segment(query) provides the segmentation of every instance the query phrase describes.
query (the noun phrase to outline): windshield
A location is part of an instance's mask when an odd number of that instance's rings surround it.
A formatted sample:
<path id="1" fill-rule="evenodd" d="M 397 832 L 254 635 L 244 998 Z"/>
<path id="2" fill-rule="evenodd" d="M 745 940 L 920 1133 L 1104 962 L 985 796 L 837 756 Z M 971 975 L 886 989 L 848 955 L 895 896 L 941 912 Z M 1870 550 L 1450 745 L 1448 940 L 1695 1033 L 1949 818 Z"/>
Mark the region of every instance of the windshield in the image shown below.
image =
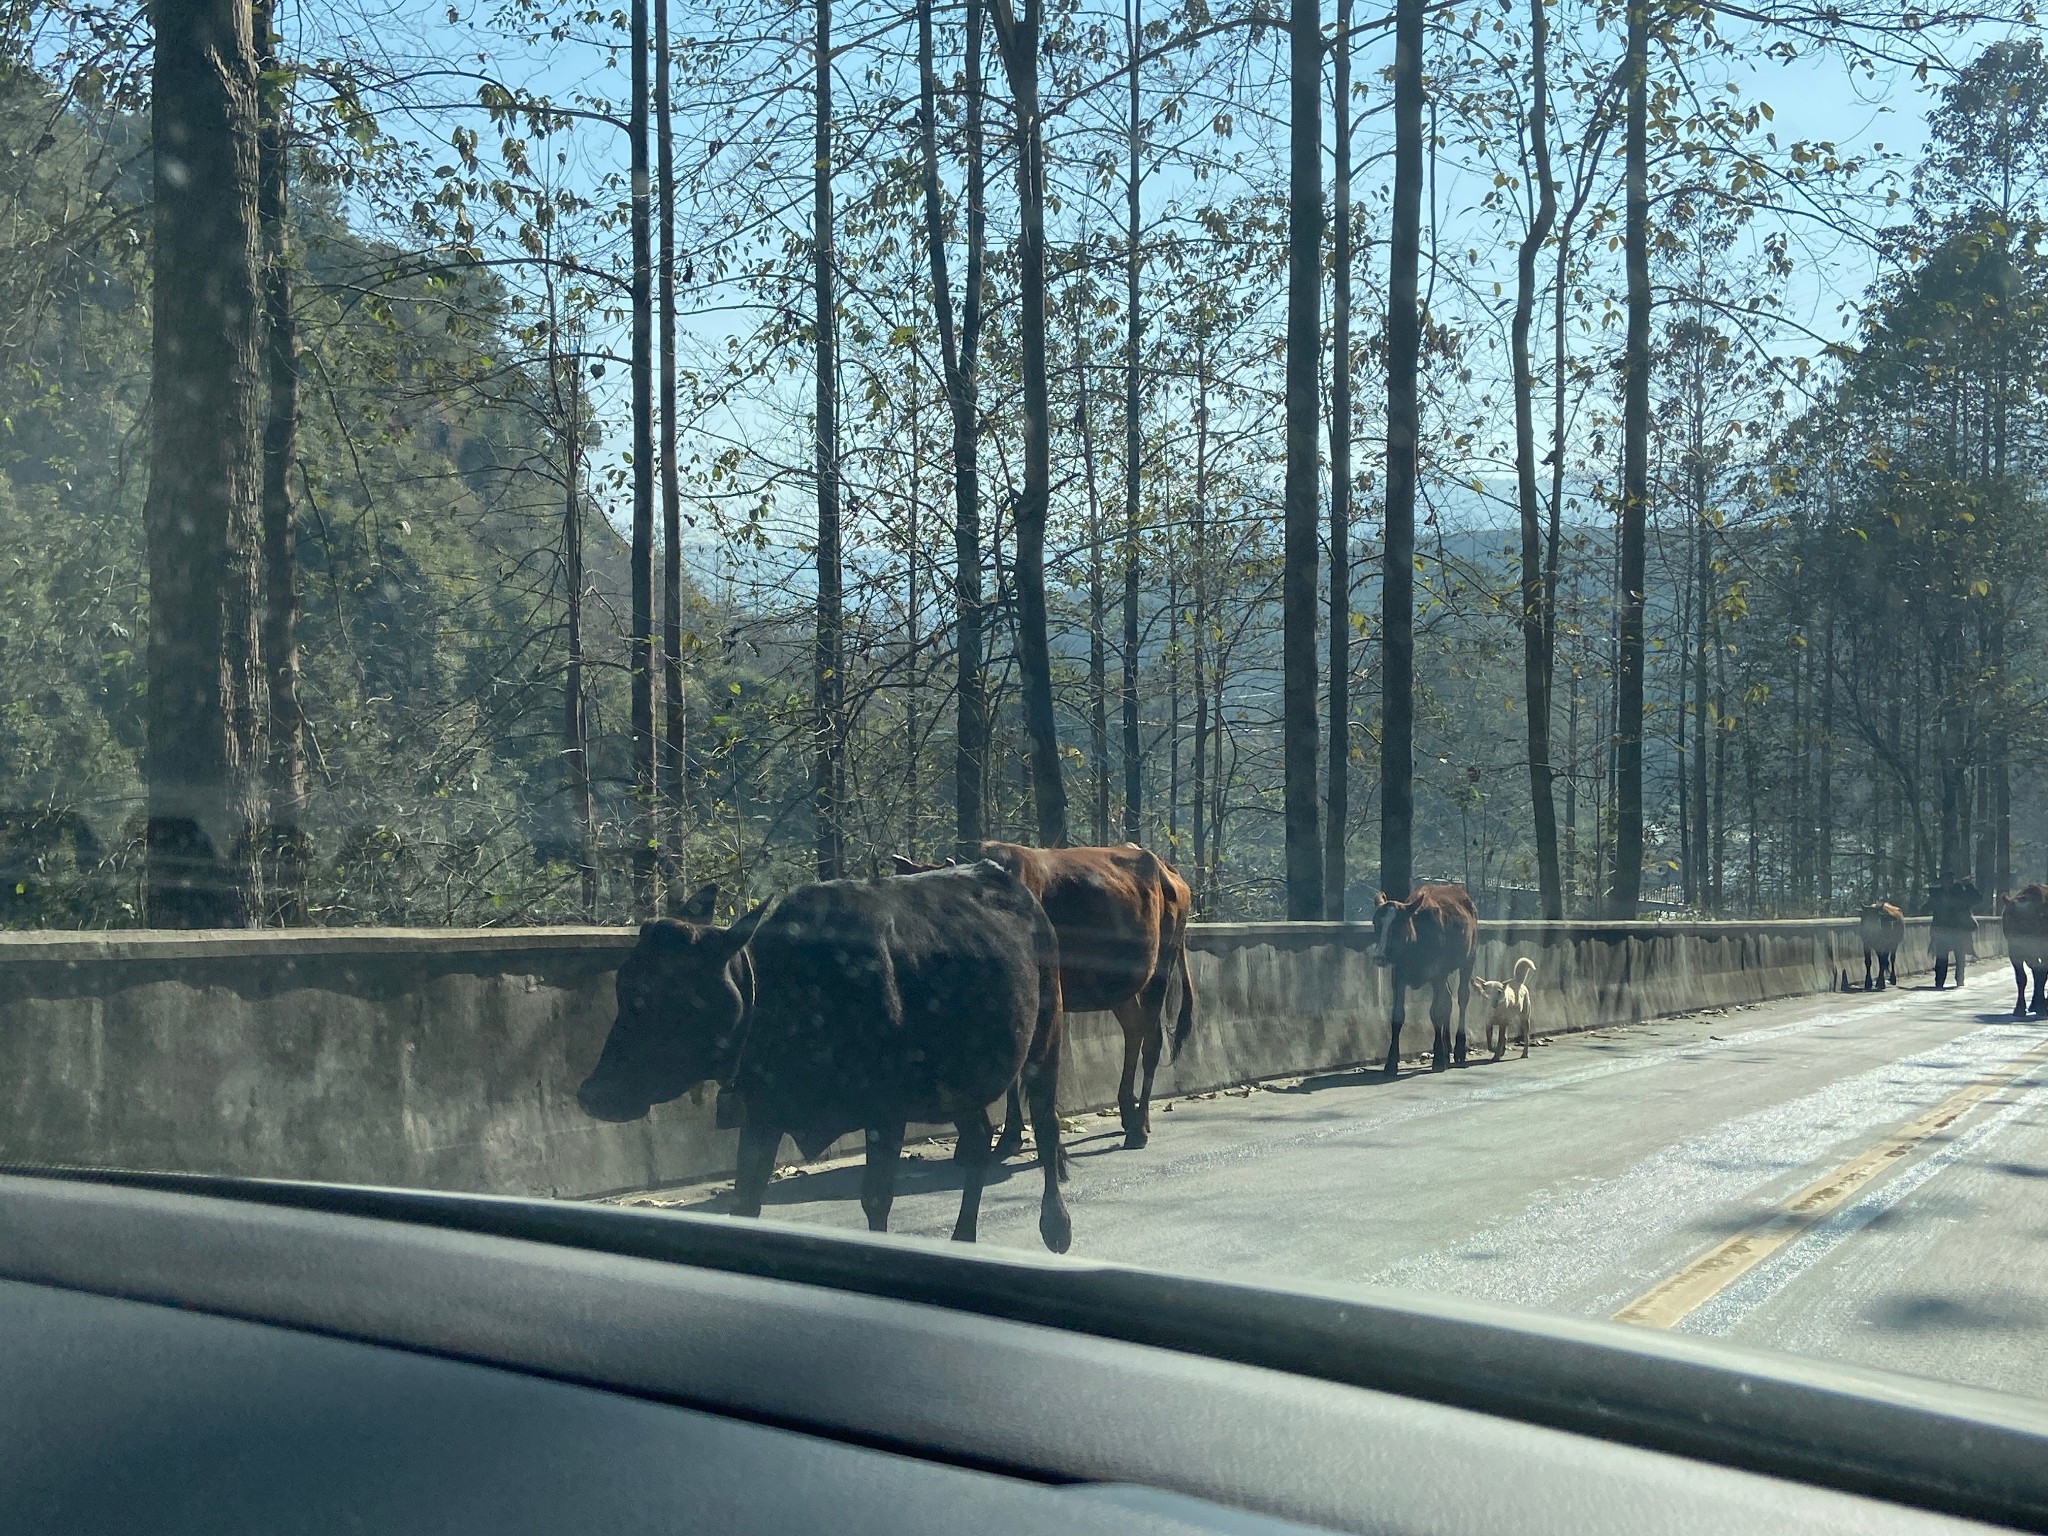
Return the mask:
<path id="1" fill-rule="evenodd" d="M 2029 11 L 1997 0 L 1925 18 L 1854 5 L 1741 12 L 1572 0 L 1431 4 L 819 0 L 803 5 L 60 4 L 8 12 L 0 123 L 0 1029 L 5 1159 L 426 1186 L 890 1231 L 1267 1281 L 1407 1288 L 2048 1395 L 2048 1033 L 2041 558 L 2048 545 L 2048 61 Z"/>

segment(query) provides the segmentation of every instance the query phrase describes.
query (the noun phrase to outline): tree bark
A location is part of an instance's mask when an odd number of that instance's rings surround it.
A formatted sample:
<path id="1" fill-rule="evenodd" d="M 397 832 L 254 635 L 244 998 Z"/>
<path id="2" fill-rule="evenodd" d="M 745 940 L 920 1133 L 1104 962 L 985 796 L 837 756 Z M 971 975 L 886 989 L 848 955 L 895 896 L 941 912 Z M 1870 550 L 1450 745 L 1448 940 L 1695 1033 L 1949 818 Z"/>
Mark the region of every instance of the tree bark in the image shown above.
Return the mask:
<path id="1" fill-rule="evenodd" d="M 1635 917 L 1640 893 L 1643 846 L 1643 769 L 1645 550 L 1647 517 L 1651 292 L 1648 253 L 1647 132 L 1648 0 L 1632 0 L 1628 12 L 1624 246 L 1627 278 L 1627 330 L 1624 360 L 1623 444 L 1624 456 L 1620 536 L 1617 693 L 1615 719 L 1616 825 L 1610 911 L 1618 919 Z"/>
<path id="2" fill-rule="evenodd" d="M 304 822 L 308 801 L 297 631 L 300 606 L 295 517 L 290 477 L 297 455 L 299 369 L 288 223 L 288 150 L 285 91 L 277 49 L 278 38 L 271 0 L 256 0 L 253 16 L 254 42 L 258 52 L 258 215 L 262 247 L 266 393 L 262 438 L 261 536 L 263 597 L 261 649 L 268 685 L 267 823 L 262 872 L 269 921 L 286 926 L 305 923 L 310 841 Z"/>
<path id="3" fill-rule="evenodd" d="M 150 481 L 144 511 L 150 582 L 147 666 L 145 923 L 163 927 L 246 926 L 262 920 L 256 844 L 261 823 L 258 568 L 261 459 L 258 404 L 259 286 L 257 77 L 249 0 L 161 0 L 153 9 L 156 37 L 153 83 L 154 200 L 152 386 Z"/>
<path id="4" fill-rule="evenodd" d="M 982 594 L 978 459 L 978 360 L 985 219 L 982 101 L 983 10 L 981 0 L 966 2 L 966 275 L 958 330 L 950 284 L 936 142 L 936 81 L 931 0 L 918 0 L 920 79 L 919 130 L 927 243 L 946 394 L 951 418 L 955 508 L 954 522 L 956 638 L 955 853 L 970 858 L 984 836 L 985 779 L 989 731 L 983 652 L 984 614 Z"/>
<path id="5" fill-rule="evenodd" d="M 1321 344 L 1320 305 L 1323 216 L 1320 175 L 1322 88 L 1319 0 L 1291 0 L 1291 125 L 1288 312 L 1285 369 L 1285 433 L 1282 738 L 1284 783 L 1284 836 L 1288 917 L 1293 921 L 1321 919 L 1324 893 L 1317 787 L 1316 584 L 1318 560 L 1318 367 Z"/>
<path id="6" fill-rule="evenodd" d="M 650 31 L 647 0 L 634 0 L 631 7 L 630 218 L 632 335 L 631 345 L 632 491 L 630 697 L 634 784 L 633 842 L 631 860 L 633 909 L 636 915 L 653 915 L 657 902 L 657 874 L 661 841 L 657 817 L 655 764 L 653 566 L 655 471 L 653 412 L 653 326 L 649 131 Z"/>
<path id="7" fill-rule="evenodd" d="M 1046 293 L 1044 137 L 1038 78 L 1042 0 L 1024 0 L 1021 17 L 1008 0 L 995 0 L 994 14 L 998 40 L 1015 107 L 1019 201 L 1019 336 L 1023 390 L 1024 483 L 1015 508 L 1016 548 L 1014 571 L 1017 609 L 1018 661 L 1039 841 L 1047 848 L 1067 845 L 1067 810 L 1052 691 L 1044 565 L 1045 532 L 1050 500 L 1050 437 L 1045 306 Z"/>
<path id="8" fill-rule="evenodd" d="M 833 184 L 831 0 L 816 0 L 813 249 L 815 312 L 816 629 L 813 694 L 815 855 L 818 879 L 837 879 L 843 874 L 844 678 L 840 480 L 837 433 L 838 405 Z"/>
<path id="9" fill-rule="evenodd" d="M 1548 142 L 1547 13 L 1543 0 L 1531 0 L 1529 133 L 1537 177 L 1538 203 L 1518 251 L 1517 284 L 1511 336 L 1521 549 L 1521 621 L 1529 778 L 1542 916 L 1556 922 L 1564 915 L 1551 756 L 1551 632 L 1546 620 L 1546 580 L 1536 460 L 1530 335 L 1536 298 L 1536 261 L 1556 217 L 1556 187 Z"/>
<path id="10" fill-rule="evenodd" d="M 675 187 L 671 99 L 671 53 L 668 0 L 654 0 L 655 70 L 653 104 L 656 123 L 659 239 L 658 283 L 660 451 L 663 558 L 662 670 L 664 685 L 663 757 L 658 783 L 665 792 L 667 881 L 671 899 L 687 884 L 687 712 L 681 663 L 682 535 L 678 462 L 675 251 Z"/>
<path id="11" fill-rule="evenodd" d="M 1087 372 L 1090 362 L 1088 343 L 1084 335 L 1079 344 L 1077 424 L 1082 450 L 1087 503 L 1089 560 L 1089 701 L 1090 705 L 1091 835 L 1096 847 L 1108 844 L 1110 815 L 1110 778 L 1106 664 L 1106 598 L 1102 523 Z"/>
<path id="12" fill-rule="evenodd" d="M 1143 752 L 1139 725 L 1138 684 L 1140 638 L 1139 609 L 1139 547 L 1143 408 L 1141 352 L 1144 329 L 1140 300 L 1141 254 L 1141 152 L 1144 129 L 1140 112 L 1140 0 L 1126 0 L 1126 43 L 1129 62 L 1126 209 L 1126 310 L 1124 492 L 1125 517 L 1122 610 L 1122 747 L 1124 771 L 1124 836 L 1133 843 L 1141 838 Z"/>
<path id="13" fill-rule="evenodd" d="M 1332 378 L 1330 404 L 1330 455 L 1328 736 L 1323 911 L 1325 920 L 1342 921 L 1346 917 L 1350 755 L 1350 684 L 1351 574 L 1350 531 L 1352 400 L 1351 323 L 1352 216 L 1350 183 L 1352 138 L 1350 37 L 1352 0 L 1337 0 L 1336 32 L 1333 41 L 1334 158 L 1333 171 Z"/>
<path id="14" fill-rule="evenodd" d="M 1693 706 L 1695 745 L 1689 792 L 1692 805 L 1693 863 L 1702 906 L 1712 915 L 1717 909 L 1718 894 L 1712 872 L 1708 810 L 1708 744 L 1710 736 L 1719 737 L 1719 723 L 1709 710 L 1707 671 L 1709 658 L 1712 570 L 1703 472 L 1695 476 L 1693 513 L 1695 616 L 1693 672 Z"/>
<path id="15" fill-rule="evenodd" d="M 588 716 L 583 674 L 584 658 L 582 626 L 584 585 L 583 512 L 580 495 L 581 461 L 581 365 L 578 350 L 572 346 L 566 364 L 567 392 L 561 386 L 562 363 L 557 362 L 555 377 L 557 416 L 562 425 L 564 480 L 563 525 L 564 577 L 567 597 L 565 621 L 567 654 L 564 677 L 563 725 L 571 803 L 579 841 L 578 876 L 581 909 L 586 922 L 596 922 L 598 898 L 597 838 L 588 749 Z M 552 290 L 550 294 L 550 342 L 560 335 Z"/>
<path id="16" fill-rule="evenodd" d="M 1195 478 L 1189 533 L 1192 651 L 1192 687 L 1195 709 L 1192 749 L 1191 846 L 1194 874 L 1192 894 L 1195 911 L 1208 912 L 1208 893 L 1205 878 L 1211 827 L 1206 796 L 1208 789 L 1206 755 L 1212 726 L 1209 709 L 1207 640 L 1211 617 L 1207 594 L 1210 569 L 1207 507 L 1209 415 L 1208 392 L 1210 363 L 1206 325 L 1198 328 L 1196 338 Z"/>
<path id="17" fill-rule="evenodd" d="M 1394 78 L 1395 164 L 1391 219 L 1387 327 L 1386 522 L 1382 591 L 1381 886 L 1388 894 L 1403 898 L 1412 887 L 1413 783 L 1413 603 L 1414 523 L 1419 443 L 1418 379 L 1420 346 L 1418 279 L 1423 168 L 1423 66 L 1424 0 L 1396 0 Z"/>

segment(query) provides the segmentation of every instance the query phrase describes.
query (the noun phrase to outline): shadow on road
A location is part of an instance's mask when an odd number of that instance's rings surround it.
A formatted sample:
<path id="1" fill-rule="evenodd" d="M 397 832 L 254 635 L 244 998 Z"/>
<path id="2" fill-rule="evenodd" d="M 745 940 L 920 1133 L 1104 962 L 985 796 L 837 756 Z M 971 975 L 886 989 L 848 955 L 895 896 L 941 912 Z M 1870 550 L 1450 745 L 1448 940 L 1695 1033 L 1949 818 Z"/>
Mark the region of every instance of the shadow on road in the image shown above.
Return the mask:
<path id="1" fill-rule="evenodd" d="M 764 1207 L 859 1202 L 864 1167 L 858 1159 L 842 1166 L 785 1172 L 771 1183 L 763 1197 Z M 952 1161 L 951 1146 L 906 1147 L 898 1163 L 895 1191 L 896 1198 L 959 1191 L 962 1186 L 960 1167 Z M 1122 1129 L 1062 1138 L 1071 1161 L 1090 1159 L 1121 1149 Z M 990 1167 L 983 1187 L 993 1189 L 1020 1175 L 1038 1178 L 1036 1155 L 1028 1150 Z M 721 1213 L 729 1207 L 729 1190 L 723 1189 L 668 1209 Z"/>
<path id="2" fill-rule="evenodd" d="M 1956 1330 L 2032 1333 L 2038 1328 L 2038 1309 L 2025 1298 L 1968 1300 L 1932 1295 L 1908 1295 L 1883 1299 L 1871 1307 L 1864 1318 L 1878 1328 L 1904 1332 L 1934 1332 Z"/>

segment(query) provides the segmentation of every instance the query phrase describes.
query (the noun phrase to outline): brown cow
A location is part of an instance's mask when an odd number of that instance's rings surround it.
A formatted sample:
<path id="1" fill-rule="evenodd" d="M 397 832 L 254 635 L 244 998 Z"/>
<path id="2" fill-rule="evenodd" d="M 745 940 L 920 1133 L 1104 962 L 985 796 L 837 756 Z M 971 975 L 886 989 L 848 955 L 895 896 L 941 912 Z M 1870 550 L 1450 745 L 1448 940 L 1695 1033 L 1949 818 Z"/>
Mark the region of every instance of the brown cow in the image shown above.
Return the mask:
<path id="1" fill-rule="evenodd" d="M 1403 902 L 1379 892 L 1374 919 L 1378 963 L 1391 968 L 1392 1012 L 1385 1076 L 1397 1076 L 1400 1038 L 1405 1019 L 1405 999 L 1408 989 L 1427 986 L 1432 990 L 1430 1014 L 1434 1029 L 1433 1072 L 1447 1069 L 1452 1059 L 1449 1031 L 1451 1008 L 1450 977 L 1460 976 L 1455 1063 L 1465 1065 L 1468 1051 L 1466 1019 L 1477 953 L 1477 916 L 1470 896 L 1460 887 L 1453 885 L 1427 885 Z"/>
<path id="2" fill-rule="evenodd" d="M 1858 909 L 1859 932 L 1865 960 L 1864 990 L 1884 990 L 1888 976 L 1892 985 L 1897 986 L 1896 955 L 1904 940 L 1904 918 L 1900 907 L 1890 903 L 1874 902 Z M 1872 966 L 1873 956 L 1876 961 L 1875 984 L 1873 989 Z"/>
<path id="3" fill-rule="evenodd" d="M 2048 987 L 2048 885 L 2030 884 L 2005 901 L 2001 918 L 2006 945 L 2016 983 L 2015 1019 L 2024 1017 L 2028 1010 L 2028 970 L 2032 969 L 2032 1011 L 2037 1015 L 2048 1011 L 2048 997 L 2044 997 L 2044 987 Z"/>
<path id="4" fill-rule="evenodd" d="M 1186 933 L 1192 898 L 1186 882 L 1166 863 L 1138 845 L 1044 849 L 991 841 L 980 844 L 978 854 L 1009 871 L 1040 899 L 1054 927 L 1059 945 L 1063 1004 L 1067 1011 L 1113 1011 L 1123 1029 L 1124 1053 L 1117 1101 L 1127 1149 L 1143 1148 L 1150 1136 L 1149 1105 L 1164 1038 L 1163 1017 L 1169 982 L 1177 969 L 1182 992 L 1171 1047 L 1176 1060 L 1192 1028 L 1195 998 L 1186 958 Z M 1008 1156 L 1021 1148 L 1023 1117 L 1019 1091 L 1013 1086 L 997 1156 Z M 898 854 L 892 858 L 897 874 L 910 874 L 932 869 Z"/>

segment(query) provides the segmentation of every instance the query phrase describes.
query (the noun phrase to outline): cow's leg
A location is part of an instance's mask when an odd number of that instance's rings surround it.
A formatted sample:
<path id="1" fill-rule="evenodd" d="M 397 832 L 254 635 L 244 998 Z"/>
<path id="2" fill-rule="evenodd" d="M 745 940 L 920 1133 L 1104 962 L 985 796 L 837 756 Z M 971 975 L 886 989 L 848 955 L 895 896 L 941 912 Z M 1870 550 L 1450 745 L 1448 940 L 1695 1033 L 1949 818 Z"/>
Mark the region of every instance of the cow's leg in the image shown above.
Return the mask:
<path id="1" fill-rule="evenodd" d="M 1064 1254 L 1072 1244 L 1071 1220 L 1059 1191 L 1064 1158 L 1059 1119 L 1055 1101 L 1058 1072 L 1058 1047 L 1056 1037 L 1043 1060 L 1026 1068 L 1026 1089 L 1030 1104 L 1037 1155 L 1043 1179 L 1040 1220 L 1041 1237 L 1049 1250 Z"/>
<path id="2" fill-rule="evenodd" d="M 2048 1010 L 2048 996 L 2044 996 L 2044 987 L 2048 987 L 2048 965 L 2037 959 L 2032 964 L 2034 987 L 2032 1003 L 2032 1011 L 2038 1015 Z"/>
<path id="3" fill-rule="evenodd" d="M 1461 1066 L 1466 1064 L 1468 1057 L 1468 1033 L 1467 1028 L 1470 992 L 1472 988 L 1473 969 L 1467 968 L 1459 973 L 1460 977 L 1457 999 L 1457 1029 L 1455 1043 L 1455 1062 Z M 1502 1029 L 1503 1049 L 1505 1044 L 1505 1024 Z"/>
<path id="4" fill-rule="evenodd" d="M 962 1196 L 952 1236 L 955 1241 L 973 1242 L 977 1239 L 978 1213 L 990 1159 L 990 1144 L 992 1129 L 985 1110 L 976 1110 L 972 1117 L 958 1122 L 959 1145 L 966 1153 L 960 1158 L 963 1174 Z"/>
<path id="5" fill-rule="evenodd" d="M 1021 1150 L 1025 1123 L 1018 1084 L 1014 1080 L 1007 1093 L 1004 1127 L 994 1146 L 992 1157 L 999 1161 Z M 965 1141 L 956 1141 L 953 1162 L 966 1162 L 967 1156 Z"/>
<path id="6" fill-rule="evenodd" d="M 905 1132 L 905 1122 L 900 1120 L 865 1129 L 865 1164 L 863 1173 L 861 1202 L 871 1231 L 886 1232 L 892 1204 L 897 1165 Z M 988 1132 L 986 1113 L 979 1113 L 979 1147 L 974 1156 L 985 1161 Z M 961 1146 L 967 1145 L 972 1138 L 969 1123 L 963 1122 L 959 1125 Z"/>
<path id="7" fill-rule="evenodd" d="M 1947 951 L 1938 951 L 1935 956 L 1934 963 L 1934 986 L 1936 990 L 1942 990 L 1945 984 L 1949 965 Z"/>
<path id="8" fill-rule="evenodd" d="M 1432 1071 L 1446 1071 L 1450 1065 L 1450 1038 L 1452 1003 L 1448 977 L 1434 982 L 1431 989 L 1430 1015 L 1433 1031 Z"/>
<path id="9" fill-rule="evenodd" d="M 1127 1149 L 1141 1148 L 1147 1143 L 1137 1085 L 1143 1039 L 1143 1024 L 1134 1000 L 1128 999 L 1113 1009 L 1122 1033 L 1123 1043 L 1122 1067 L 1117 1096 L 1117 1103 Z"/>
<path id="10" fill-rule="evenodd" d="M 732 1214 L 757 1218 L 761 1211 L 766 1189 L 772 1177 L 776 1155 L 784 1132 L 778 1127 L 766 1127 L 750 1123 L 741 1128 L 738 1148 L 735 1188 L 731 1205 Z"/>
<path id="11" fill-rule="evenodd" d="M 1125 1077 L 1118 1098 L 1127 1149 L 1141 1149 L 1148 1144 L 1150 1130 L 1149 1107 L 1163 1040 L 1160 1008 L 1156 1005 L 1163 1000 L 1163 988 L 1156 990 L 1149 986 L 1143 992 L 1117 1005 L 1114 1011 L 1125 1038 Z"/>
<path id="12" fill-rule="evenodd" d="M 1872 950 L 1866 946 L 1864 950 L 1865 972 L 1864 988 L 1866 992 L 1873 990 L 1872 973 Z M 1882 990 L 1883 978 L 1883 963 L 1880 955 L 1877 968 L 1876 990 Z"/>
<path id="13" fill-rule="evenodd" d="M 1398 1075 L 1400 1039 L 1405 1020 L 1405 1001 L 1406 989 L 1400 980 L 1390 974 L 1390 984 L 1392 991 L 1389 1044 L 1383 1075 L 1390 1080 Z"/>
<path id="14" fill-rule="evenodd" d="M 2028 978 L 2027 966 L 2024 961 L 2018 958 L 2012 958 L 2011 964 L 2016 986 L 2016 999 L 2012 1016 L 2017 1019 L 2025 1016 L 2027 1004 Z"/>
<path id="15" fill-rule="evenodd" d="M 1961 988 L 1965 983 L 1965 952 L 1959 948 L 1955 951 L 1954 964 L 1954 974 L 1957 987 Z"/>
<path id="16" fill-rule="evenodd" d="M 1008 1091 L 1004 1127 L 994 1146 L 993 1157 L 997 1160 L 1002 1160 L 1021 1152 L 1026 1121 L 1019 1084 L 1014 1080 Z"/>

